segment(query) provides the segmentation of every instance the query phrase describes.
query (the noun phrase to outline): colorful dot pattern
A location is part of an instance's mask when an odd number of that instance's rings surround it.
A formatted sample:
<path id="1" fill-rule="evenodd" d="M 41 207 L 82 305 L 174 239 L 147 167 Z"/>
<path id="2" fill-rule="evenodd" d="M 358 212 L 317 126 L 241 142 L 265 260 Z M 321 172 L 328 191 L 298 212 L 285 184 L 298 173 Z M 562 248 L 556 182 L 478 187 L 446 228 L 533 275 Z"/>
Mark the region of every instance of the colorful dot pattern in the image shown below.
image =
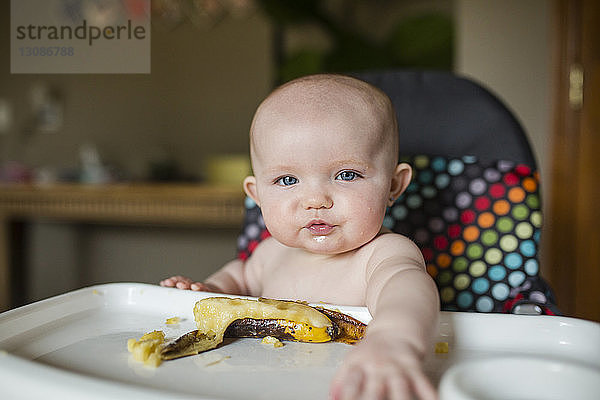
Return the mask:
<path id="1" fill-rule="evenodd" d="M 245 207 L 246 211 L 242 231 L 238 237 L 237 243 L 238 259 L 245 260 L 249 257 L 260 242 L 270 236 L 270 234 L 265 226 L 260 209 L 254 201 L 248 197 L 245 200 Z"/>
<path id="2" fill-rule="evenodd" d="M 439 289 L 443 310 L 452 310 L 487 312 L 501 311 L 512 290 L 521 286 L 527 278 L 537 276 L 539 270 L 537 256 L 542 218 L 540 207 L 538 174 L 530 167 L 502 161 L 485 164 L 472 157 L 450 159 L 420 155 L 403 159 L 413 166 L 413 179 L 406 191 L 387 211 L 383 225 L 396 232 L 404 234 L 413 239 L 422 250 L 429 274 L 434 278 Z"/>

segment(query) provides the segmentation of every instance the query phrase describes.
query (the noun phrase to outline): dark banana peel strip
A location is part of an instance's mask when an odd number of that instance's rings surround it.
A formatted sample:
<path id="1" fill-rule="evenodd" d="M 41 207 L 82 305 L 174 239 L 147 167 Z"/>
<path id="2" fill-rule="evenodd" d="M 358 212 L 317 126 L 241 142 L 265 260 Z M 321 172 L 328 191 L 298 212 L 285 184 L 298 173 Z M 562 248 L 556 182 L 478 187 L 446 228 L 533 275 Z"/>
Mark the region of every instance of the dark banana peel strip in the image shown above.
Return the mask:
<path id="1" fill-rule="evenodd" d="M 341 312 L 328 309 L 321 307 L 313 307 L 317 310 L 329 317 L 336 329 L 336 333 L 333 340 L 337 342 L 341 342 L 349 344 L 353 344 L 363 338 L 366 330 L 367 325 L 348 315 Z"/>
<path id="2" fill-rule="evenodd" d="M 296 302 L 268 299 L 248 300 L 216 297 L 204 299 L 196 303 L 194 312 L 199 329 L 186 334 L 164 347 L 161 352 L 161 359 L 166 360 L 197 354 L 215 348 L 227 337 L 237 338 L 244 337 L 261 338 L 267 336 L 272 336 L 282 340 L 309 342 L 324 342 L 335 341 L 352 344 L 361 339 L 364 335 L 366 328 L 365 324 L 343 313 L 319 307 L 313 307 L 301 302 Z"/>
<path id="3" fill-rule="evenodd" d="M 160 355 L 162 360 L 170 360 L 187 356 L 195 355 L 215 348 L 222 342 L 217 339 L 217 335 L 213 332 L 203 333 L 197 330 L 194 330 L 183 335 L 174 341 L 164 346 L 161 350 Z"/>

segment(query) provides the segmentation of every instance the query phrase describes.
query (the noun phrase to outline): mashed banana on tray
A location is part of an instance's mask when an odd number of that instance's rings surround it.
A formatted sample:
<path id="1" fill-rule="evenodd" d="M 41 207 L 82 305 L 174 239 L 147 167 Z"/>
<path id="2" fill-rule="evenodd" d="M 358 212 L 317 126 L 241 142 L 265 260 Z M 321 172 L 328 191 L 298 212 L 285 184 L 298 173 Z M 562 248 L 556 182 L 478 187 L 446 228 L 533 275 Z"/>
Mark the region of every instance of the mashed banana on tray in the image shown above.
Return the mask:
<path id="1" fill-rule="evenodd" d="M 164 333 L 161 331 L 153 331 L 145 334 L 137 340 L 134 338 L 128 339 L 127 346 L 128 350 L 136 361 L 143 362 L 145 366 L 157 367 L 162 363 L 161 352 L 164 343 L 165 337 Z"/>
<path id="2" fill-rule="evenodd" d="M 448 342 L 438 342 L 435 344 L 435 348 L 434 350 L 436 354 L 445 354 L 449 352 L 449 346 Z"/>
<path id="3" fill-rule="evenodd" d="M 272 336 L 265 336 L 261 341 L 261 343 L 267 345 L 271 345 L 276 348 L 281 347 L 285 346 L 284 345 L 280 340 Z"/>

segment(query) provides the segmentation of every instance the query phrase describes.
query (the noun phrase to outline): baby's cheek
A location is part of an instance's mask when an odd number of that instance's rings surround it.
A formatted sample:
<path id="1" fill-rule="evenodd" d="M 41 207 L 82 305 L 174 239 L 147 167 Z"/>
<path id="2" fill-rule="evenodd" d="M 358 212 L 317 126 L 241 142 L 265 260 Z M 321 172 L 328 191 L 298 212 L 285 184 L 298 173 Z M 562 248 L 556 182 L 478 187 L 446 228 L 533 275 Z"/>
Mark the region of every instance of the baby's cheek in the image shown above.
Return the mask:
<path id="1" fill-rule="evenodd" d="M 370 205 L 366 208 L 366 212 L 368 215 L 368 217 L 374 224 L 379 225 L 383 222 L 383 220 L 387 206 L 387 198 L 383 199 L 379 197 L 374 197 L 367 200 L 366 204 Z"/>
<path id="2" fill-rule="evenodd" d="M 378 207 L 370 206 L 362 209 L 357 217 L 359 217 L 361 221 L 361 225 L 360 236 L 369 240 L 378 233 L 381 228 L 385 211 Z"/>
<path id="3" fill-rule="evenodd" d="M 276 208 L 271 208 L 268 213 L 263 213 L 265 224 L 270 234 L 280 242 L 289 246 L 294 245 L 290 241 L 293 239 L 292 230 L 289 225 L 290 221 L 293 218 L 289 215 L 285 215 L 285 213 Z"/>

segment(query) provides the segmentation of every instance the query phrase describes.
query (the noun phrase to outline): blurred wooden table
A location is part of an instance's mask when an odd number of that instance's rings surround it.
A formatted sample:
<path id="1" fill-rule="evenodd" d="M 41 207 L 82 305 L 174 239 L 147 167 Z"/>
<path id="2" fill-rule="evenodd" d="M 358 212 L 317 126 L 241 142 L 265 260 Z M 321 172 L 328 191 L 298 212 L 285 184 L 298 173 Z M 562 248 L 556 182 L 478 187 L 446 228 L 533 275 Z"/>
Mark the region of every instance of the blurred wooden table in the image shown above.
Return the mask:
<path id="1" fill-rule="evenodd" d="M 0 312 L 10 308 L 13 301 L 13 274 L 16 268 L 23 268 L 19 263 L 19 252 L 23 252 L 23 244 L 19 237 L 23 230 L 20 226 L 24 222 L 45 218 L 61 222 L 105 223 L 114 224 L 151 224 L 175 226 L 180 225 L 210 227 L 241 227 L 244 213 L 244 195 L 241 189 L 229 187 L 221 187 L 196 184 L 121 184 L 99 185 L 58 184 L 41 186 L 31 185 L 0 185 Z"/>

